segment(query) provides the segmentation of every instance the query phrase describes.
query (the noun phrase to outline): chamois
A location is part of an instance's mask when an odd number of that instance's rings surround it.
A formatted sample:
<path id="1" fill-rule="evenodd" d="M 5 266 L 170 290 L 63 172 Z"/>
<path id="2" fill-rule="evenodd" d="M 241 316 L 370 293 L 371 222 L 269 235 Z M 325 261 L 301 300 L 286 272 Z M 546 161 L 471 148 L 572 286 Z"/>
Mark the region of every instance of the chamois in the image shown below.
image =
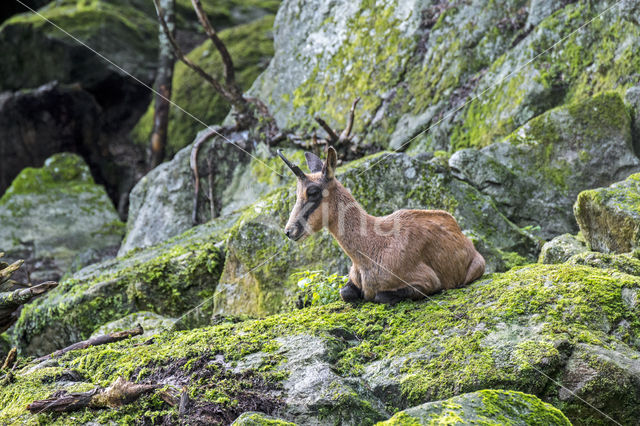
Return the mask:
<path id="1" fill-rule="evenodd" d="M 443 289 L 450 289 L 468 284 L 483 275 L 486 261 L 476 250 L 472 242 L 463 234 L 454 217 L 444 210 L 400 210 L 382 218 L 369 215 L 335 177 L 337 154 L 333 147 L 329 147 L 325 163 L 311 152 L 304 153 L 311 173 L 306 175 L 298 166 L 292 164 L 278 149 L 278 154 L 297 177 L 297 199 L 285 228 L 285 236 L 297 242 L 326 227 L 352 261 L 347 284 L 339 291 L 343 301 L 352 302 L 362 299 L 375 302 L 392 304 L 405 299 L 419 300 Z"/>

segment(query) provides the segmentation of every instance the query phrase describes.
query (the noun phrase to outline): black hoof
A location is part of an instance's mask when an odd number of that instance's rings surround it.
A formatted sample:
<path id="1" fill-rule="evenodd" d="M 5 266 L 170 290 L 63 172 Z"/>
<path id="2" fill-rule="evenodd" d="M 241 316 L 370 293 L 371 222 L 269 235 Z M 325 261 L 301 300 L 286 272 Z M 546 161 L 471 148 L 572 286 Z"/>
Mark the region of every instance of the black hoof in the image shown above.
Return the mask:
<path id="1" fill-rule="evenodd" d="M 411 288 L 403 288 L 398 290 L 392 291 L 382 291 L 377 293 L 374 299 L 374 303 L 381 303 L 391 305 L 393 305 L 404 300 L 410 299 L 413 293 Z"/>
<path id="2" fill-rule="evenodd" d="M 343 301 L 351 303 L 352 302 L 356 302 L 362 300 L 363 296 L 362 291 L 357 287 L 350 281 L 344 286 L 340 290 L 340 295 Z"/>

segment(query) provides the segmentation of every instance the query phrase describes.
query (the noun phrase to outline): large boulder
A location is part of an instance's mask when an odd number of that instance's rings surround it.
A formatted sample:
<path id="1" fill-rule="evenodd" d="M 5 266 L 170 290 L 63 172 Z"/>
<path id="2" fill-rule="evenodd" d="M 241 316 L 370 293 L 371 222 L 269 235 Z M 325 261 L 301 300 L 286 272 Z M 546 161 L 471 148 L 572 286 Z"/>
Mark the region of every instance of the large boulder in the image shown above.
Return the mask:
<path id="1" fill-rule="evenodd" d="M 624 253 L 640 247 L 640 174 L 633 174 L 623 181 L 615 183 L 609 187 L 584 191 L 580 193 L 574 207 L 575 217 L 585 238 L 592 250 L 607 253 Z"/>
<path id="2" fill-rule="evenodd" d="M 525 425 L 529 424 L 562 425 L 569 426 L 571 424 L 561 411 L 549 404 L 543 402 L 537 397 L 519 392 L 495 390 L 484 390 L 460 395 L 443 401 L 431 402 L 399 412 L 387 421 L 379 423 L 380 426 L 387 425 L 412 425 L 465 424 L 504 424 Z"/>
<path id="3" fill-rule="evenodd" d="M 105 324 L 118 320 L 121 325 L 128 321 L 123 318 L 133 313 L 149 312 L 173 319 L 154 321 L 156 329 L 169 329 L 174 327 L 185 328 L 206 324 L 211 318 L 211 306 L 206 304 L 213 294 L 224 262 L 224 254 L 218 243 L 223 240 L 224 233 L 214 223 L 203 225 L 167 242 L 117 258 L 88 266 L 63 279 L 58 287 L 34 303 L 25 307 L 10 337 L 23 353 L 33 355 L 43 355 L 89 337 Z M 102 329 L 119 328 L 118 324 L 112 324 Z M 176 323 L 175 318 L 179 318 L 180 322 Z"/>
<path id="4" fill-rule="evenodd" d="M 510 222 L 498 211 L 490 198 L 480 193 L 470 185 L 454 178 L 440 159 L 425 155 L 413 157 L 403 154 L 382 153 L 350 163 L 338 171 L 337 177 L 370 214 L 381 216 L 402 208 L 443 209 L 452 213 L 457 219 L 463 231 L 470 237 L 487 261 L 487 271 L 505 270 L 515 265 L 533 261 L 537 258 L 538 245 L 536 240 Z M 286 238 L 283 229 L 295 201 L 295 189 L 291 186 L 277 190 L 245 210 L 229 235 L 224 273 L 216 290 L 216 312 L 223 314 L 242 314 L 263 315 L 280 311 L 296 286 L 297 280 L 292 274 L 307 269 L 317 269 L 345 273 L 350 265 L 349 260 L 326 230 L 298 244 Z"/>
<path id="5" fill-rule="evenodd" d="M 24 362 L 0 389 L 0 422 L 5 423 L 52 420 L 52 415 L 32 415 L 24 407 L 33 400 L 46 398 L 58 390 L 85 391 L 110 384 L 120 377 L 140 383 L 163 385 L 158 393 L 146 395 L 119 410 L 103 409 L 53 415 L 57 423 L 106 423 L 127 418 L 144 421 L 230 423 L 244 412 L 258 412 L 301 424 L 366 424 L 390 418 L 390 413 L 427 403 L 435 404 L 404 412 L 409 414 L 439 406 L 437 402 L 458 396 L 451 404 L 440 403 L 440 408 L 461 410 L 469 416 L 494 416 L 498 407 L 508 419 L 528 412 L 542 414 L 548 421 L 567 424 L 560 413 L 532 397 L 505 391 L 484 391 L 470 395 L 463 394 L 489 389 L 525 392 L 555 406 L 577 424 L 599 424 L 612 420 L 621 424 L 634 424 L 640 416 L 640 337 L 639 310 L 640 278 L 609 268 L 602 269 L 579 265 L 533 265 L 486 277 L 464 288 L 442 292 L 422 302 L 403 302 L 392 307 L 370 303 L 354 306 L 340 302 L 288 312 L 258 320 L 222 319 L 218 325 L 177 333 L 161 333 L 152 339 L 141 338 L 69 352 L 65 356 L 38 366 Z M 184 404 L 169 404 L 171 395 L 178 399 L 184 388 L 189 398 Z"/>
<path id="6" fill-rule="evenodd" d="M 277 13 L 275 25 L 275 58 L 249 91 L 267 102 L 281 127 L 311 130 L 316 126 L 312 117 L 319 115 L 326 118 L 333 127 L 342 128 L 353 99 L 361 97 L 355 131 L 366 141 L 379 146 L 397 149 L 408 146 L 419 151 L 489 145 L 550 108 L 591 95 L 596 91 L 625 88 L 637 83 L 637 71 L 640 67 L 640 30 L 635 20 L 634 6 L 610 8 L 604 20 L 598 20 L 585 31 L 576 31 L 614 3 L 608 0 L 593 6 L 590 2 L 514 1 L 474 0 L 458 4 L 417 0 L 401 2 L 340 0 L 332 2 L 285 0 Z"/>
<path id="7" fill-rule="evenodd" d="M 530 121 L 504 140 L 479 150 L 470 148 L 458 151 L 450 159 L 449 164 L 456 172 L 456 176 L 471 183 L 482 192 L 492 197 L 501 211 L 516 224 L 523 227 L 535 225 L 540 227 L 539 235 L 545 239 L 564 233 L 578 231 L 571 209 L 576 197 L 582 190 L 610 184 L 640 169 L 640 160 L 635 156 L 632 144 L 630 117 L 618 92 L 606 92 L 580 102 L 554 109 Z"/>
<path id="8" fill-rule="evenodd" d="M 574 255 L 589 251 L 583 238 L 568 234 L 563 234 L 545 243 L 542 247 L 538 261 L 545 264 L 552 264 L 563 263 L 565 262 Z"/>
<path id="9" fill-rule="evenodd" d="M 208 82 L 181 62 L 177 62 L 174 71 L 172 94 L 173 104 L 170 109 L 166 153 L 166 157 L 170 158 L 181 149 L 192 142 L 205 123 L 210 124 L 221 122 L 229 112 L 230 104 L 216 93 Z M 247 90 L 256 78 L 266 67 L 273 54 L 273 15 L 269 15 L 253 22 L 228 29 L 220 32 L 220 37 L 225 43 L 234 63 L 236 79 L 242 89 Z M 223 65 L 218 52 L 208 39 L 186 56 L 215 78 L 223 78 Z M 132 131 L 132 137 L 135 143 L 142 146 L 148 146 L 153 124 L 154 106 L 152 102 L 146 112 L 140 119 Z"/>
<path id="10" fill-rule="evenodd" d="M 88 252 L 96 253 L 92 257 L 112 257 L 116 253 L 123 235 L 124 227 L 103 187 L 95 184 L 87 166 L 81 158 L 74 154 L 56 154 L 45 161 L 43 168 L 25 168 L 16 178 L 0 200 L 0 251 L 5 251 L 9 259 L 25 259 L 32 281 L 58 280 L 71 266 L 75 258 Z"/>

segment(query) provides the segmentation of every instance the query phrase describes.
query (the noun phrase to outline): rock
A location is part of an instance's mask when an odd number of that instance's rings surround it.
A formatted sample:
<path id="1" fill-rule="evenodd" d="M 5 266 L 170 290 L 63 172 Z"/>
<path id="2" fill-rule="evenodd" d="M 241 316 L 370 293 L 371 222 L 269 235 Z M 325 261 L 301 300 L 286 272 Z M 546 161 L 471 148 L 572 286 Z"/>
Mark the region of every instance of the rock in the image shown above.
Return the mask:
<path id="1" fill-rule="evenodd" d="M 198 222 L 205 222 L 212 219 L 208 200 L 209 184 L 208 179 L 209 171 L 208 158 L 214 167 L 213 190 L 216 214 L 221 216 L 222 223 L 233 223 L 238 216 L 233 213 L 253 203 L 268 192 L 293 179 L 284 171 L 285 165 L 269 151 L 264 144 L 259 144 L 250 138 L 246 132 L 226 134 L 226 140 L 220 137 L 213 138 L 201 146 L 198 157 L 198 166 L 200 181 L 199 207 L 197 216 Z M 164 241 L 185 231 L 193 226 L 192 216 L 194 200 L 194 191 L 193 176 L 190 166 L 191 145 L 176 153 L 174 159 L 157 167 L 140 180 L 131 193 L 126 236 L 118 255 L 122 255 L 135 248 L 144 247 Z M 298 160 L 303 156 L 299 151 Z M 293 153 L 290 149 L 285 153 Z"/>
<path id="2" fill-rule="evenodd" d="M 456 176 L 471 183 L 482 192 L 492 197 L 501 211 L 512 221 L 521 227 L 535 225 L 541 226 L 540 236 L 545 239 L 567 232 L 577 232 L 577 227 L 571 213 L 571 208 L 578 193 L 583 190 L 609 184 L 627 176 L 631 172 L 640 170 L 640 160 L 635 156 L 632 148 L 630 122 L 627 110 L 619 95 L 614 92 L 606 92 L 585 101 L 554 109 L 532 120 L 504 140 L 479 150 L 467 149 L 459 151 L 451 156 L 449 163 Z"/>
<path id="3" fill-rule="evenodd" d="M 530 235 L 516 227 L 497 211 L 491 199 L 481 194 L 471 186 L 454 178 L 448 170 L 440 164 L 438 159 L 428 162 L 428 156 L 411 157 L 404 154 L 383 154 L 365 158 L 349 164 L 339 171 L 338 178 L 370 214 L 381 216 L 402 208 L 443 209 L 450 211 L 457 219 L 462 229 L 474 242 L 487 261 L 487 271 L 504 270 L 516 265 L 532 261 L 537 257 L 538 243 Z M 224 271 L 216 290 L 215 311 L 220 314 L 234 314 L 265 315 L 277 312 L 284 306 L 296 287 L 298 279 L 290 275 L 305 269 L 345 273 L 351 263 L 328 232 L 324 231 L 298 244 L 286 239 L 283 229 L 295 201 L 293 186 L 276 190 L 247 209 L 230 232 Z"/>
<path id="4" fill-rule="evenodd" d="M 537 423 L 551 425 L 572 425 L 561 411 L 549 404 L 543 402 L 537 397 L 519 392 L 496 390 L 483 390 L 457 396 L 444 401 L 431 402 L 396 413 L 392 418 L 387 421 L 379 423 L 379 425 L 434 425 L 454 422 L 464 424 L 526 424 Z"/>
<path id="5" fill-rule="evenodd" d="M 24 258 L 32 281 L 37 282 L 50 280 L 57 281 L 69 269 L 75 257 L 89 250 L 96 250 L 104 256 L 114 255 L 122 238 L 124 225 L 120 221 L 116 212 L 103 187 L 95 185 L 87 166 L 81 158 L 73 154 L 56 154 L 45 161 L 44 167 L 38 169 L 26 168 L 16 178 L 0 200 L 0 246 L 7 254 L 8 259 Z"/>
<path id="6" fill-rule="evenodd" d="M 288 422 L 274 417 L 265 415 L 261 413 L 255 412 L 245 412 L 232 423 L 232 426 L 295 426 L 295 423 Z"/>
<path id="7" fill-rule="evenodd" d="M 90 337 L 94 337 L 119 331 L 130 330 L 138 325 L 142 326 L 144 331 L 143 336 L 148 337 L 171 329 L 176 322 L 176 318 L 167 318 L 152 312 L 144 311 L 140 311 L 128 315 L 114 321 L 105 324 L 96 329 Z"/>
<path id="8" fill-rule="evenodd" d="M 628 252 L 640 246 L 640 212 L 639 207 L 640 195 L 640 174 L 633 174 L 623 181 L 614 183 L 610 187 L 584 191 L 580 193 L 574 207 L 574 213 L 581 231 L 592 250 L 607 253 L 621 253 Z"/>
<path id="9" fill-rule="evenodd" d="M 616 255 L 594 252 L 586 251 L 574 255 L 567 260 L 567 264 L 580 265 L 584 265 L 596 268 L 605 269 L 612 269 L 631 275 L 640 276 L 640 260 L 633 255 L 629 254 Z"/>
<path id="10" fill-rule="evenodd" d="M 87 338 L 104 326 L 102 330 L 126 326 L 142 316 L 157 323 L 156 327 L 163 327 L 178 318 L 177 328 L 188 328 L 208 323 L 211 316 L 211 299 L 224 262 L 224 254 L 218 244 L 224 237 L 224 233 L 215 222 L 197 227 L 165 243 L 86 267 L 62 280 L 59 286 L 36 303 L 25 306 L 12 333 L 12 339 L 24 354 L 41 356 Z M 148 318 L 154 314 L 165 317 L 167 320 Z M 118 320 L 115 324 L 105 325 Z"/>
<path id="11" fill-rule="evenodd" d="M 534 264 L 486 277 L 465 287 L 437 294 L 422 302 L 403 302 L 393 306 L 365 303 L 355 306 L 340 302 L 292 311 L 257 320 L 232 321 L 179 333 L 165 331 L 148 343 L 146 338 L 136 338 L 115 344 L 74 351 L 39 371 L 30 364 L 14 372 L 14 381 L 0 388 L 0 423 L 32 420 L 24 406 L 35 399 L 40 399 L 65 386 L 62 372 L 72 369 L 82 374 L 84 386 L 110 383 L 122 375 L 136 382 L 188 387 L 191 397 L 182 418 L 192 423 L 206 414 L 221 423 L 231 423 L 244 412 L 256 411 L 298 424 L 362 424 L 352 417 L 360 414 L 372 420 L 389 417 L 387 413 L 431 403 L 426 409 L 462 410 L 469 416 L 495 416 L 498 408 L 506 418 L 531 411 L 563 422 L 559 412 L 520 392 L 534 395 L 565 413 L 570 421 L 582 424 L 603 423 L 602 412 L 620 424 L 632 424 L 640 415 L 640 325 L 637 321 L 640 277 L 613 270 L 566 264 L 547 265 Z M 126 406 L 127 414 L 142 422 L 155 418 L 177 419 L 179 409 L 158 399 L 152 406 L 144 399 Z M 112 410 L 90 410 L 80 413 L 60 413 L 56 419 L 62 424 L 71 421 L 105 423 L 115 414 Z M 478 389 L 504 389 L 477 393 Z M 412 408 L 405 415 L 420 411 Z M 482 412 L 482 406 L 494 409 Z"/>
<path id="12" fill-rule="evenodd" d="M 551 264 L 564 263 L 571 257 L 577 254 L 589 251 L 584 241 L 578 237 L 568 234 L 564 234 L 554 238 L 545 244 L 544 244 L 541 250 L 538 262 L 545 264 Z"/>
<path id="13" fill-rule="evenodd" d="M 625 100 L 630 106 L 631 117 L 632 125 L 632 131 L 634 150 L 636 155 L 640 154 L 640 85 L 631 88 L 626 91 L 625 96 Z"/>
<path id="14" fill-rule="evenodd" d="M 196 136 L 197 132 L 203 128 L 203 121 L 206 125 L 222 122 L 231 106 L 213 90 L 212 86 L 184 64 L 177 61 L 174 72 L 172 94 L 172 100 L 175 104 L 171 106 L 169 119 L 168 142 L 166 149 L 166 158 L 170 159 L 178 151 L 192 142 Z M 258 75 L 264 70 L 273 54 L 273 15 L 269 15 L 253 22 L 222 31 L 219 36 L 225 43 L 234 63 L 236 79 L 241 88 L 248 89 Z M 222 78 L 223 66 L 218 52 L 208 39 L 186 56 L 216 78 Z M 152 102 L 145 114 L 141 117 L 132 132 L 133 141 L 144 148 L 148 145 L 153 123 L 154 105 Z"/>
<path id="15" fill-rule="evenodd" d="M 0 85 L 2 91 L 36 87 L 54 80 L 64 83 L 78 83 L 91 92 L 100 92 L 107 84 L 117 90 L 118 85 L 121 92 L 101 93 L 106 97 L 137 93 L 137 83 L 129 78 L 123 69 L 147 84 L 153 82 L 157 58 L 157 24 L 151 15 L 127 2 L 120 1 L 110 2 L 99 0 L 80 5 L 73 0 L 65 0 L 59 4 L 55 2 L 42 8 L 38 12 L 42 17 L 30 12 L 14 16 L 3 23 L 0 29 L 0 54 L 4 59 L 0 65 L 0 72 L 4 77 Z M 49 20 L 106 57 L 118 66 L 104 61 L 97 55 L 42 18 Z M 109 83 L 114 78 L 119 84 Z"/>
<path id="16" fill-rule="evenodd" d="M 50 83 L 37 89 L 13 93 L 9 92 L 0 95 L 0 149 L 2 153 L 0 157 L 0 194 L 3 194 L 20 171 L 26 167 L 41 167 L 45 160 L 52 155 L 59 152 L 75 152 L 94 149 L 95 143 L 99 136 L 101 124 L 100 114 L 102 110 L 90 94 L 77 87 L 65 87 Z"/>
<path id="17" fill-rule="evenodd" d="M 609 9 L 607 21 L 586 31 L 575 31 L 610 6 L 610 1 L 594 7 L 587 2 L 554 2 L 547 0 L 504 4 L 476 0 L 457 4 L 414 0 L 401 3 L 337 1 L 332 2 L 284 0 L 276 17 L 274 38 L 275 54 L 268 68 L 257 80 L 249 92 L 267 101 L 280 127 L 310 132 L 317 128 L 313 116 L 323 116 L 333 127 L 343 128 L 352 100 L 360 95 L 355 131 L 360 139 L 380 147 L 398 149 L 410 146 L 416 152 L 486 146 L 507 135 L 531 119 L 553 107 L 605 90 L 624 89 L 637 83 L 640 31 L 633 14 L 621 7 Z M 531 63 L 531 59 L 547 49 L 545 53 Z"/>

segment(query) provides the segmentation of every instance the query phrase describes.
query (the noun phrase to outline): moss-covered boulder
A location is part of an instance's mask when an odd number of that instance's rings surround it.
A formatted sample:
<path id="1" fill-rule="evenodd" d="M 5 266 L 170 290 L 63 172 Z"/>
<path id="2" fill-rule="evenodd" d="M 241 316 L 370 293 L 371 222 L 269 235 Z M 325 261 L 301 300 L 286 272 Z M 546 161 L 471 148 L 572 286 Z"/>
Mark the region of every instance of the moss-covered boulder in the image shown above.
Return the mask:
<path id="1" fill-rule="evenodd" d="M 157 58 L 157 25 L 152 16 L 129 2 L 93 0 L 65 0 L 51 3 L 37 11 L 42 17 L 30 12 L 12 17 L 0 26 L 0 55 L 3 59 L 0 64 L 0 72 L 3 76 L 0 90 L 15 90 L 35 87 L 54 80 L 64 83 L 80 83 L 87 88 L 98 89 L 110 79 L 119 79 L 127 88 L 138 83 L 128 81 L 122 70 L 106 62 L 63 32 L 57 26 L 87 44 L 142 81 L 148 83 L 153 81 Z M 51 21 L 55 26 L 45 21 L 43 17 Z"/>
<path id="2" fill-rule="evenodd" d="M 491 390 L 483 390 L 476 392 L 460 395 L 447 400 L 428 403 L 399 412 L 387 421 L 379 423 L 379 425 L 408 426 L 454 424 L 488 424 L 530 425 L 537 424 L 570 426 L 571 424 L 561 411 L 549 404 L 543 402 L 535 396 L 513 391 Z"/>
<path id="3" fill-rule="evenodd" d="M 362 97 L 355 131 L 366 141 L 394 149 L 409 145 L 416 151 L 486 146 L 509 134 L 532 118 L 555 106 L 581 99 L 603 90 L 624 89 L 637 83 L 635 76 L 640 65 L 640 30 L 633 17 L 638 9 L 632 4 L 611 8 L 602 19 L 594 19 L 585 31 L 577 30 L 613 4 L 609 1 L 595 5 L 590 2 L 502 1 L 475 0 L 462 3 L 437 3 L 415 0 L 398 3 L 380 0 L 355 2 L 346 0 L 332 2 L 289 0 L 283 2 L 275 21 L 275 58 L 250 91 L 267 101 L 281 127 L 314 128 L 314 115 L 324 116 L 336 128 L 344 127 L 348 109 L 356 96 Z"/>
<path id="4" fill-rule="evenodd" d="M 563 263 L 573 256 L 580 253 L 589 251 L 584 240 L 580 235 L 576 236 L 569 234 L 563 234 L 545 243 L 542 247 L 538 261 L 545 264 L 552 264 Z"/>
<path id="5" fill-rule="evenodd" d="M 507 220 L 496 208 L 490 198 L 480 193 L 470 185 L 453 177 L 440 158 L 432 158 L 428 155 L 413 157 L 403 154 L 382 153 L 353 162 L 340 169 L 337 177 L 370 214 L 381 216 L 402 208 L 443 209 L 452 213 L 457 219 L 462 229 L 474 242 L 487 261 L 487 271 L 504 270 L 537 258 L 537 241 Z M 216 313 L 263 315 L 279 311 L 299 280 L 291 274 L 307 269 L 346 273 L 350 264 L 349 260 L 326 230 L 298 244 L 286 238 L 283 229 L 295 201 L 294 186 L 288 186 L 275 191 L 247 209 L 230 232 L 224 272 L 216 292 Z"/>
<path id="6" fill-rule="evenodd" d="M 640 174 L 633 174 L 623 181 L 615 183 L 609 187 L 584 191 L 580 193 L 574 207 L 574 213 L 581 231 L 592 250 L 608 253 L 624 253 L 640 247 Z"/>
<path id="7" fill-rule="evenodd" d="M 501 211 L 520 227 L 535 225 L 541 227 L 539 234 L 544 240 L 566 232 L 576 233 L 577 227 L 571 209 L 577 195 L 583 190 L 610 184 L 627 176 L 631 171 L 640 170 L 640 162 L 634 153 L 631 136 L 631 123 L 628 111 L 619 94 L 615 92 L 605 92 L 587 100 L 554 109 L 532 120 L 504 140 L 481 149 L 465 149 L 457 152 L 450 158 L 450 164 L 457 176 L 470 182 L 484 193 L 492 197 Z"/>
<path id="8" fill-rule="evenodd" d="M 62 280 L 56 289 L 32 304 L 25 307 L 11 335 L 12 339 L 24 354 L 42 355 L 89 337 L 105 324 L 120 320 L 120 326 L 127 321 L 123 318 L 132 313 L 149 312 L 171 318 L 180 318 L 179 328 L 209 323 L 211 313 L 210 305 L 202 304 L 213 295 L 224 261 L 224 254 L 218 244 L 224 238 L 216 222 L 196 228 L 178 237 L 159 245 L 130 253 L 126 256 L 91 265 Z M 168 320 L 154 325 L 168 329 L 176 320 Z M 200 305 L 202 310 L 191 310 Z"/>
<path id="9" fill-rule="evenodd" d="M 219 123 L 224 119 L 231 106 L 213 90 L 209 83 L 181 62 L 178 62 L 175 67 L 173 79 L 172 100 L 177 105 L 172 105 L 169 113 L 168 142 L 165 155 L 170 158 L 181 149 L 193 141 L 198 131 L 203 129 L 202 122 L 209 124 Z M 267 66 L 273 54 L 273 15 L 268 15 L 253 22 L 228 29 L 220 32 L 220 37 L 225 43 L 234 63 L 237 82 L 244 90 L 248 89 L 256 78 Z M 186 56 L 214 77 L 223 78 L 223 65 L 218 52 L 209 39 Z M 132 131 L 132 137 L 137 144 L 147 147 L 153 124 L 154 104 L 152 103 Z"/>
<path id="10" fill-rule="evenodd" d="M 285 421 L 271 416 L 268 416 L 258 412 L 245 412 L 236 419 L 232 424 L 234 426 L 295 426 L 294 423 Z"/>
<path id="11" fill-rule="evenodd" d="M 87 166 L 81 158 L 74 154 L 56 154 L 45 161 L 43 168 L 25 168 L 15 179 L 0 200 L 0 250 L 6 252 L 9 259 L 25 259 L 34 281 L 57 280 L 68 270 L 77 256 L 90 251 L 95 251 L 97 257 L 113 256 L 121 243 L 124 227 L 103 187 L 95 184 Z"/>
<path id="12" fill-rule="evenodd" d="M 258 320 L 223 319 L 217 326 L 181 332 L 162 333 L 151 339 L 141 338 L 70 352 L 37 368 L 23 359 L 12 379 L 0 389 L 0 423 L 45 421 L 65 425 L 72 420 L 80 423 L 156 419 L 176 423 L 180 407 L 169 405 L 159 392 L 147 395 L 118 410 L 87 410 L 76 413 L 28 415 L 25 405 L 59 390 L 88 390 L 96 386 L 106 386 L 119 377 L 142 383 L 165 385 L 164 391 L 180 394 L 184 385 L 190 398 L 181 418 L 194 423 L 205 414 L 228 424 L 245 411 L 256 411 L 298 424 L 369 424 L 390 418 L 397 411 L 485 389 L 501 389 L 529 393 L 561 410 L 570 420 L 579 424 L 603 424 L 613 420 L 622 424 L 633 424 L 640 416 L 640 303 L 640 278 L 611 268 L 600 269 L 582 265 L 548 265 L 534 264 L 484 278 L 466 287 L 443 292 L 420 302 L 402 302 L 393 307 L 370 303 L 353 306 L 340 302 L 288 312 Z M 486 397 L 512 415 L 542 407 L 533 397 L 501 392 L 480 392 L 481 400 Z M 562 422 L 562 415 L 546 406 L 545 412 Z M 459 396 L 473 406 L 476 396 Z"/>

